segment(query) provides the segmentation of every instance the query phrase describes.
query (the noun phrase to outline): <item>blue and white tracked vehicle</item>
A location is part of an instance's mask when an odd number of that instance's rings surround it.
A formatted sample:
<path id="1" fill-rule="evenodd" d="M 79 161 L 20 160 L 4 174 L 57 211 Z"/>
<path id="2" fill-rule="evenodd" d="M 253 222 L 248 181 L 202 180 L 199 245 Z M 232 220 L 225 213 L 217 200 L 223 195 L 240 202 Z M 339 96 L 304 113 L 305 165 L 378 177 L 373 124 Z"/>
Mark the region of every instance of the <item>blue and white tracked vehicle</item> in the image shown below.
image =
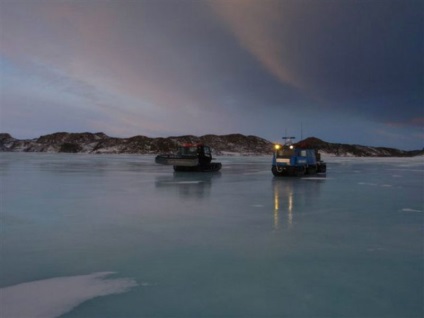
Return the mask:
<path id="1" fill-rule="evenodd" d="M 320 154 L 314 149 L 297 147 L 291 141 L 296 137 L 282 137 L 285 141 L 284 144 L 275 144 L 274 148 L 272 164 L 272 172 L 274 176 L 298 176 L 311 175 L 319 173 L 326 173 L 326 163 L 322 162 Z"/>

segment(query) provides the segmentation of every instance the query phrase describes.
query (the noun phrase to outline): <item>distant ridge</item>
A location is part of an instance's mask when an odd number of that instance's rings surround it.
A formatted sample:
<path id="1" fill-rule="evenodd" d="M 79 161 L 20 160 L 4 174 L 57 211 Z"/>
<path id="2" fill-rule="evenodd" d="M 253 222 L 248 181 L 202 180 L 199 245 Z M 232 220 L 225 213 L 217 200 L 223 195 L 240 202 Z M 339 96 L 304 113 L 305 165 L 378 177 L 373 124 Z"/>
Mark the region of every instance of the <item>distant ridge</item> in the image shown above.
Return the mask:
<path id="1" fill-rule="evenodd" d="M 424 155 L 424 149 L 422 150 L 406 151 L 393 148 L 383 147 L 376 147 L 357 145 L 337 143 L 330 143 L 314 137 L 309 137 L 295 144 L 296 146 L 308 148 L 312 148 L 317 149 L 323 152 L 337 156 L 373 157 L 408 157 L 420 155 Z"/>
<path id="2" fill-rule="evenodd" d="M 175 136 L 164 138 L 152 138 L 140 135 L 128 138 L 117 138 L 108 136 L 102 132 L 94 133 L 76 133 L 59 132 L 51 134 L 44 135 L 34 139 L 19 140 L 14 138 L 9 133 L 0 133 L 0 152 L 24 152 L 75 153 L 110 154 L 126 153 L 131 154 L 153 154 L 173 152 L 179 144 L 191 143 L 196 144 L 201 143 L 209 145 L 212 149 L 215 155 L 268 155 L 272 153 L 273 143 L 265 139 L 256 136 L 239 134 L 217 135 L 210 134 L 198 137 L 193 135 Z M 343 156 L 378 157 L 399 157 L 423 155 L 424 150 L 405 151 L 392 148 L 330 143 L 314 137 L 310 137 L 295 144 L 299 146 L 317 149 L 330 155 Z"/>
<path id="3" fill-rule="evenodd" d="M 19 140 L 6 133 L 0 133 L 0 151 L 23 152 L 46 152 L 55 153 L 59 152 L 72 153 L 91 153 L 98 154 L 105 153 L 154 154 L 172 152 L 176 150 L 177 145 L 189 143 L 195 144 L 202 143 L 210 146 L 215 155 L 259 155 L 272 153 L 272 143 L 262 138 L 254 136 L 247 136 L 239 134 L 219 135 L 205 135 L 200 137 L 189 135 L 179 136 L 175 136 L 164 138 L 152 138 L 144 136 L 136 136 L 128 138 L 120 138 L 110 137 L 103 133 L 73 133 L 59 132 L 54 134 L 45 135 L 35 139 L 25 140 Z"/>

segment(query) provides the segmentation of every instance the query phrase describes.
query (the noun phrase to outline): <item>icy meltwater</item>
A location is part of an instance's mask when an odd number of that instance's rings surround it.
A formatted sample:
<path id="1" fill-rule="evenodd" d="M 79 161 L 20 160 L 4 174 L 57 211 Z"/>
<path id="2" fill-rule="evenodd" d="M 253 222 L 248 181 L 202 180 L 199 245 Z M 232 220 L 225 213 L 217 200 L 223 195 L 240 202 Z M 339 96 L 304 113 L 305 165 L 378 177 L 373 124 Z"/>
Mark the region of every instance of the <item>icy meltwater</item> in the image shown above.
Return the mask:
<path id="1" fill-rule="evenodd" d="M 0 153 L 1 212 L 0 281 L 0 317 L 239 317 L 423 317 L 424 282 L 423 235 L 424 158 L 371 159 L 357 158 L 327 158 L 328 170 L 326 178 L 318 177 L 298 179 L 275 178 L 271 174 L 271 157 L 249 157 L 219 158 L 223 165 L 220 173 L 174 173 L 171 167 L 155 165 L 153 157 L 132 155 L 91 155 Z"/>

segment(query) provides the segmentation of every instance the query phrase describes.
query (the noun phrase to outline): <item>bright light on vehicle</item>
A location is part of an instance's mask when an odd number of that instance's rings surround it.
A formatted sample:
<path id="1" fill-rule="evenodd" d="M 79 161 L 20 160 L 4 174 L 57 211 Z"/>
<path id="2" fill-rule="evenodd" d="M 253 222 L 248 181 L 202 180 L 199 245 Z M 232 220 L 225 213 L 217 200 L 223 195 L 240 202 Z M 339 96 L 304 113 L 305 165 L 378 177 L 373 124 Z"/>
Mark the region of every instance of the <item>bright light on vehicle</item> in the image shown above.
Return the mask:
<path id="1" fill-rule="evenodd" d="M 291 146 L 288 148 L 293 149 L 294 148 L 293 145 L 289 145 Z"/>

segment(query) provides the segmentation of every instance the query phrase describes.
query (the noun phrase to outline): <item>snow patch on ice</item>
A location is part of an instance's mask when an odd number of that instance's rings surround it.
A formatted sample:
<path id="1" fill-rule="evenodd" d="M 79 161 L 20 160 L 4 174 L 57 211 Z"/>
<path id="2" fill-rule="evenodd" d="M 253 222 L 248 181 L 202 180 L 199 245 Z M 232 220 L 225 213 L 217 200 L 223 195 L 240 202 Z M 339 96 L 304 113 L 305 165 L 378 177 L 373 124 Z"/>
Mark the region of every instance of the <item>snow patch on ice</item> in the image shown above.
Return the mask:
<path id="1" fill-rule="evenodd" d="M 198 180 L 195 180 L 191 181 L 181 181 L 169 182 L 165 182 L 163 183 L 170 184 L 199 184 L 203 182 L 204 181 Z"/>
<path id="2" fill-rule="evenodd" d="M 400 210 L 403 212 L 414 212 L 423 213 L 424 211 L 415 209 L 408 208 L 404 208 Z"/>
<path id="3" fill-rule="evenodd" d="M 123 293 L 138 285 L 135 280 L 128 278 L 122 278 L 106 279 L 114 272 L 99 272 L 94 274 L 65 277 L 57 277 L 43 280 L 28 282 L 4 288 L 0 288 L 0 299 L 1 317 L 18 317 L 22 318 L 39 317 L 47 318 L 60 316 L 70 311 L 82 303 L 90 299 L 101 296 Z"/>
<path id="4" fill-rule="evenodd" d="M 359 185 L 366 185 L 373 186 L 377 186 L 377 184 L 376 183 L 362 182 L 358 182 Z"/>
<path id="5" fill-rule="evenodd" d="M 390 184 L 381 184 L 366 182 L 358 182 L 359 185 L 375 186 L 385 187 L 386 188 L 390 188 L 394 186 Z"/>
<path id="6" fill-rule="evenodd" d="M 385 251 L 386 249 L 382 247 L 369 247 L 371 248 L 367 248 L 367 252 L 376 252 Z"/>
<path id="7" fill-rule="evenodd" d="M 221 151 L 220 154 L 222 156 L 240 156 L 243 155 L 239 152 L 223 151 Z"/>
<path id="8" fill-rule="evenodd" d="M 326 152 L 321 150 L 320 152 L 321 156 L 321 158 L 325 159 L 330 158 L 348 158 L 357 157 L 351 153 L 347 152 L 341 155 L 337 155 L 333 153 Z"/>

